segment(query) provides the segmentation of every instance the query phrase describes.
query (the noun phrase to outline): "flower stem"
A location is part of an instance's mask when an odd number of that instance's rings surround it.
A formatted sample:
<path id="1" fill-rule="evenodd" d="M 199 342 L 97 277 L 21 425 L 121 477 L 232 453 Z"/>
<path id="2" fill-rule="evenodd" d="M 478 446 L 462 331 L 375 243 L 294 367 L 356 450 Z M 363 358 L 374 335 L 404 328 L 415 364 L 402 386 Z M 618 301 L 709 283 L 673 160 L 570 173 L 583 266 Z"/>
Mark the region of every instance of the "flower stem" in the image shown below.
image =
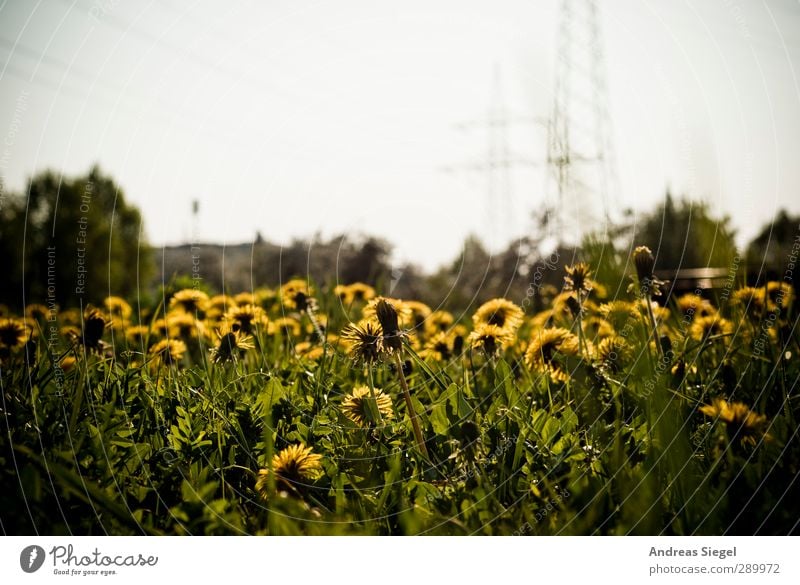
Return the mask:
<path id="1" fill-rule="evenodd" d="M 372 368 L 368 366 L 367 368 L 368 376 L 368 380 L 370 392 L 371 402 L 370 406 L 370 410 L 374 415 L 378 424 L 382 424 L 382 416 L 378 407 L 377 402 L 376 393 L 375 395 L 373 376 Z"/>
<path id="2" fill-rule="evenodd" d="M 400 352 L 395 352 L 394 355 L 398 373 L 402 388 L 407 409 L 411 420 L 417 446 L 426 459 L 430 458 L 425 443 L 419 423 L 418 417 L 413 406 L 410 393 L 403 371 L 403 364 L 400 356 Z"/>

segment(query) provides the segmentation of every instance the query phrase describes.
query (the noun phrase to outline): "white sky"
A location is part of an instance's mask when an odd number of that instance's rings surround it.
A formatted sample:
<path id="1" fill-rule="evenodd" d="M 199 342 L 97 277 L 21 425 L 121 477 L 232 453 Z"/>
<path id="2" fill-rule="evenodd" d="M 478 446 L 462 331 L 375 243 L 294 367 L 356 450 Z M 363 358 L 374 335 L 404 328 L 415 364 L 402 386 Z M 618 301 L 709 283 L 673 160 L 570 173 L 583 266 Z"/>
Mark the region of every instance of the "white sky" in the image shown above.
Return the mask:
<path id="1" fill-rule="evenodd" d="M 220 3 L 208 1 L 137 2 L 118 0 L 51 0 L 47 2 L 0 0 L 0 171 L 7 189 L 20 190 L 31 173 L 50 167 L 72 174 L 84 173 L 95 160 L 122 185 L 128 198 L 142 208 L 151 243 L 179 243 L 191 237 L 191 199 L 201 200 L 199 239 L 233 243 L 251 240 L 258 229 L 271 241 L 288 242 L 294 236 L 365 232 L 383 236 L 395 243 L 398 260 L 411 259 L 429 268 L 454 257 L 468 232 L 486 233 L 486 177 L 477 172 L 445 173 L 441 167 L 483 159 L 487 140 L 485 129 L 459 130 L 454 125 L 484 116 L 492 101 L 493 70 L 500 69 L 505 106 L 519 116 L 547 116 L 551 109 L 559 2 L 530 0 L 346 1 L 329 2 L 285 1 Z M 794 1 L 708 0 L 695 2 L 620 0 L 600 4 L 621 203 L 646 211 L 662 198 L 666 188 L 709 201 L 721 213 L 730 213 L 744 243 L 782 207 L 800 213 L 800 3 Z M 530 212 L 542 206 L 544 180 L 540 169 L 513 172 L 513 199 L 503 212 L 516 234 L 531 228 Z M 529 159 L 546 154 L 543 129 L 521 123 L 509 135 L 511 150 Z M 16 106 L 23 95 L 25 111 Z"/>

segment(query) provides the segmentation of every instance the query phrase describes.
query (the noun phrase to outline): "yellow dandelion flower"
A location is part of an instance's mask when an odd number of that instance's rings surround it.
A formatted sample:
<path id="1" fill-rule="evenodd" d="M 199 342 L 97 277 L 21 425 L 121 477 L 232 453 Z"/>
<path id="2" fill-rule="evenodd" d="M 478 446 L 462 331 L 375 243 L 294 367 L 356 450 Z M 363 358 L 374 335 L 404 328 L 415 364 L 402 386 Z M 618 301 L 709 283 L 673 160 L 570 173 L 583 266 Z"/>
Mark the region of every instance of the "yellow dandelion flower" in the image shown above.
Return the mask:
<path id="1" fill-rule="evenodd" d="M 301 444 L 296 444 L 288 447 L 273 456 L 272 463 L 272 469 L 278 489 L 293 491 L 303 487 L 305 483 L 316 479 L 321 473 L 321 455 L 313 453 L 312 449 Z M 256 484 L 256 490 L 265 500 L 268 495 L 268 481 L 270 470 L 262 468 L 258 473 Z"/>
<path id="2" fill-rule="evenodd" d="M 706 299 L 704 299 L 698 295 L 691 293 L 687 293 L 676 299 L 675 303 L 683 320 L 691 321 L 697 318 L 701 318 L 713 316 L 717 314 L 716 308 Z"/>
<path id="3" fill-rule="evenodd" d="M 120 322 L 124 322 L 129 319 L 132 313 L 132 308 L 126 300 L 118 296 L 109 296 L 104 299 L 103 303 L 106 309 L 107 313 L 111 316 L 112 320 L 119 320 Z"/>
<path id="4" fill-rule="evenodd" d="M 606 320 L 602 318 L 594 316 L 590 316 L 582 319 L 583 331 L 587 338 L 591 340 L 598 339 L 603 339 L 608 337 L 614 335 L 615 331 L 611 324 Z"/>
<path id="5" fill-rule="evenodd" d="M 252 337 L 246 334 L 240 329 L 233 330 L 228 327 L 224 327 L 216 331 L 216 335 L 218 339 L 216 346 L 210 349 L 213 363 L 222 363 L 234 360 L 238 357 L 242 357 L 246 350 L 253 349 Z"/>
<path id="6" fill-rule="evenodd" d="M 199 312 L 202 313 L 205 311 L 209 298 L 207 294 L 199 290 L 193 289 L 183 289 L 175 293 L 170 300 L 169 306 L 171 310 L 181 310 L 187 313 L 194 314 Z"/>
<path id="7" fill-rule="evenodd" d="M 521 308 L 509 300 L 502 298 L 496 298 L 481 305 L 472 317 L 476 327 L 482 324 L 491 325 L 504 329 L 509 332 L 514 333 L 523 322 L 524 314 Z"/>
<path id="8" fill-rule="evenodd" d="M 780 308 L 782 311 L 792 304 L 794 297 L 794 291 L 792 287 L 789 283 L 780 281 L 771 281 L 766 284 L 767 294 L 772 308 Z"/>
<path id="9" fill-rule="evenodd" d="M 428 335 L 434 335 L 440 332 L 445 332 L 449 330 L 455 321 L 453 316 L 450 312 L 442 310 L 438 310 L 431 313 L 425 321 L 425 333 Z"/>
<path id="10" fill-rule="evenodd" d="M 366 302 L 374 298 L 376 295 L 374 288 L 366 284 L 359 282 L 348 285 L 339 285 L 334 288 L 334 293 L 340 300 L 343 305 L 349 306 L 355 303 L 359 303 Z"/>
<path id="11" fill-rule="evenodd" d="M 153 364 L 157 365 L 161 364 L 166 366 L 177 365 L 180 361 L 187 350 L 187 346 L 183 341 L 174 339 L 164 339 L 152 346 L 148 352 L 153 359 Z"/>
<path id="12" fill-rule="evenodd" d="M 358 363 L 362 363 L 371 364 L 376 362 L 382 357 L 384 352 L 382 341 L 383 335 L 380 326 L 369 320 L 365 320 L 358 324 L 349 323 L 342 331 L 341 338 L 346 345 L 349 356 Z"/>
<path id="13" fill-rule="evenodd" d="M 614 373 L 621 371 L 629 362 L 632 354 L 632 349 L 623 337 L 616 335 L 602 339 L 596 347 L 596 357 L 602 366 Z"/>
<path id="14" fill-rule="evenodd" d="M 77 361 L 75 356 L 70 355 L 63 357 L 59 364 L 59 366 L 64 372 L 68 372 L 72 370 L 75 366 Z"/>
<path id="15" fill-rule="evenodd" d="M 729 403 L 723 399 L 717 398 L 709 405 L 705 405 L 699 408 L 702 413 L 726 424 L 728 434 L 743 443 L 754 445 L 757 439 L 764 435 L 764 430 L 767 420 L 765 415 L 754 413 L 746 404 L 739 402 Z"/>
<path id="16" fill-rule="evenodd" d="M 151 330 L 152 334 L 158 337 L 167 337 L 169 334 L 169 327 L 167 319 L 161 318 L 154 321 L 151 326 Z"/>
<path id="17" fill-rule="evenodd" d="M 759 319 L 765 314 L 770 301 L 767 292 L 764 288 L 756 288 L 747 286 L 733 292 L 732 297 L 733 303 L 742 306 L 748 316 L 754 319 Z"/>
<path id="18" fill-rule="evenodd" d="M 208 301 L 206 305 L 205 315 L 207 320 L 211 322 L 216 322 L 222 319 L 227 312 L 237 306 L 237 304 L 233 297 L 224 294 L 220 294 L 211 297 Z"/>
<path id="19" fill-rule="evenodd" d="M 203 338 L 206 334 L 204 323 L 196 318 L 194 314 L 180 311 L 169 313 L 166 317 L 168 336 L 172 338 L 180 338 L 185 340 Z"/>
<path id="20" fill-rule="evenodd" d="M 469 336 L 468 341 L 472 348 L 481 349 L 488 355 L 493 355 L 513 343 L 515 339 L 514 333 L 506 327 L 504 327 L 484 322 L 478 324 Z"/>
<path id="21" fill-rule="evenodd" d="M 591 279 L 591 271 L 588 264 L 584 262 L 580 262 L 570 266 L 565 266 L 565 270 L 568 275 L 564 277 L 565 283 L 565 290 L 570 291 L 574 291 L 580 294 L 585 294 L 591 291 L 594 287 L 594 283 Z"/>
<path id="22" fill-rule="evenodd" d="M 280 290 L 280 295 L 281 301 L 286 308 L 301 311 L 306 311 L 308 301 L 313 295 L 313 290 L 305 280 L 299 279 L 292 279 L 283 285 Z"/>
<path id="23" fill-rule="evenodd" d="M 552 328 L 539 331 L 532 339 L 526 351 L 525 360 L 529 368 L 540 373 L 549 375 L 554 382 L 569 380 L 570 375 L 563 358 L 568 356 L 573 357 L 579 355 L 579 338 L 566 329 L 562 328 Z"/>
<path id="24" fill-rule="evenodd" d="M 73 309 L 67 309 L 59 312 L 59 321 L 66 325 L 79 325 L 81 321 L 81 314 L 79 310 L 72 308 Z"/>
<path id="25" fill-rule="evenodd" d="M 435 361 L 448 361 L 453 354 L 453 348 L 456 335 L 452 332 L 440 331 L 432 336 L 425 344 L 421 354 L 421 357 Z"/>
<path id="26" fill-rule="evenodd" d="M 257 304 L 256 299 L 254 293 L 249 292 L 241 292 L 235 295 L 233 299 L 236 305 L 253 305 Z"/>
<path id="27" fill-rule="evenodd" d="M 256 332 L 267 324 L 267 318 L 263 308 L 249 304 L 247 305 L 242 305 L 231 308 L 224 316 L 224 320 L 232 327 L 238 326 L 244 333 L 249 334 Z"/>
<path id="28" fill-rule="evenodd" d="M 0 321 L 0 348 L 8 350 L 14 350 L 25 344 L 28 339 L 30 333 L 30 329 L 24 322 L 17 319 L 9 318 L 2 318 Z"/>
<path id="29" fill-rule="evenodd" d="M 128 343 L 128 344 L 140 347 L 144 347 L 146 344 L 150 334 L 150 330 L 147 326 L 141 325 L 126 327 L 125 333 L 125 337 Z"/>
<path id="30" fill-rule="evenodd" d="M 302 335 L 302 328 L 300 323 L 296 319 L 289 317 L 285 317 L 268 322 L 268 333 L 273 336 L 294 337 L 298 337 Z"/>
<path id="31" fill-rule="evenodd" d="M 657 324 L 661 324 L 668 320 L 671 314 L 668 308 L 660 306 L 657 301 L 649 301 L 645 299 L 641 299 L 635 304 L 642 316 L 647 316 L 647 305 L 649 304 Z"/>
<path id="32" fill-rule="evenodd" d="M 617 332 L 622 331 L 636 316 L 634 305 L 629 302 L 620 300 L 616 300 L 600 305 L 597 312 L 612 325 Z"/>
<path id="33" fill-rule="evenodd" d="M 690 336 L 694 339 L 700 341 L 704 340 L 711 336 L 722 335 L 730 335 L 733 331 L 733 325 L 730 321 L 718 316 L 712 316 L 695 319 L 689 330 Z"/>
<path id="34" fill-rule="evenodd" d="M 323 347 L 307 342 L 302 342 L 294 345 L 294 350 L 295 354 L 302 358 L 314 361 L 318 360 L 324 353 Z"/>
<path id="35" fill-rule="evenodd" d="M 25 311 L 25 315 L 26 319 L 35 322 L 46 321 L 50 316 L 50 310 L 44 305 L 36 303 L 33 303 L 26 306 Z"/>
<path id="36" fill-rule="evenodd" d="M 405 307 L 411 311 L 411 321 L 410 326 L 416 329 L 422 327 L 427 319 L 432 313 L 432 311 L 429 306 L 424 303 L 417 301 L 405 301 Z"/>
<path id="37" fill-rule="evenodd" d="M 376 422 L 373 418 L 367 401 L 371 399 L 371 392 L 369 387 L 363 385 L 354 388 L 351 394 L 347 395 L 342 402 L 341 406 L 343 414 L 358 426 L 363 427 L 370 426 Z M 375 388 L 375 400 L 378 411 L 382 419 L 392 419 L 394 415 L 391 398 L 380 389 Z"/>

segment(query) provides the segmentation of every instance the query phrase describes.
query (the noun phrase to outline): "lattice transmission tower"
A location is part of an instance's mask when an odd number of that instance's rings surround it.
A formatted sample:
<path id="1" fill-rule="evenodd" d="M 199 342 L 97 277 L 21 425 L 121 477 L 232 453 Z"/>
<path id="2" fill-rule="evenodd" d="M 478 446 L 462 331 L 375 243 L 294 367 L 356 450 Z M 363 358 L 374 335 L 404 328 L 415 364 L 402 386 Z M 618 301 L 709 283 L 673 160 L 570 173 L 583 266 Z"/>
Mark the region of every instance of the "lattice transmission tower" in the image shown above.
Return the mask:
<path id="1" fill-rule="evenodd" d="M 578 244 L 583 236 L 591 232 L 603 231 L 616 214 L 619 198 L 608 101 L 604 53 L 597 6 L 595 0 L 562 0 L 560 8 L 553 109 L 547 124 L 547 166 L 545 190 L 546 227 L 548 235 L 565 244 Z"/>
<path id="2" fill-rule="evenodd" d="M 509 135 L 511 128 L 520 124 L 527 124 L 541 121 L 531 117 L 510 114 L 506 106 L 503 91 L 502 75 L 499 66 L 495 66 L 490 102 L 485 117 L 456 124 L 456 128 L 463 131 L 480 130 L 485 131 L 486 147 L 484 160 L 442 167 L 446 171 L 473 171 L 483 175 L 486 190 L 484 199 L 483 222 L 484 228 L 480 234 L 490 250 L 498 250 L 509 244 L 514 236 L 514 193 L 513 170 L 522 167 L 541 166 L 540 162 L 516 155 L 511 149 Z"/>

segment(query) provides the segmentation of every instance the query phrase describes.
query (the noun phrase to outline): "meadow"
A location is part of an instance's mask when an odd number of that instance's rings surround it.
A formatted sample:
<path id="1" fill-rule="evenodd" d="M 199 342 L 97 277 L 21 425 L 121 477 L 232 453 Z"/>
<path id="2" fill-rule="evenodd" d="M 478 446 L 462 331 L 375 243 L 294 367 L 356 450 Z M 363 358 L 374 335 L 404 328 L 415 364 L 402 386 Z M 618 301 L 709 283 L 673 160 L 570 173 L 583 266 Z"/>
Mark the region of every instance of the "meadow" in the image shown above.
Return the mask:
<path id="1" fill-rule="evenodd" d="M 653 276 L 653 254 L 642 246 L 633 253 L 627 288 L 616 290 L 595 278 L 591 264 L 568 265 L 562 288 L 536 287 L 537 312 L 529 299 L 492 298 L 469 314 L 454 314 L 414 300 L 387 297 L 365 282 L 322 286 L 304 279 L 233 295 L 212 295 L 190 288 L 167 294 L 150 307 L 114 295 L 88 308 L 29 305 L 18 315 L 5 309 L 0 317 L 0 378 L 2 401 L 0 520 L 6 534 L 535 535 L 797 534 L 800 520 L 800 450 L 797 434 L 800 342 L 794 288 L 778 279 L 757 287 L 733 286 L 712 296 L 670 293 L 670 285 Z"/>

